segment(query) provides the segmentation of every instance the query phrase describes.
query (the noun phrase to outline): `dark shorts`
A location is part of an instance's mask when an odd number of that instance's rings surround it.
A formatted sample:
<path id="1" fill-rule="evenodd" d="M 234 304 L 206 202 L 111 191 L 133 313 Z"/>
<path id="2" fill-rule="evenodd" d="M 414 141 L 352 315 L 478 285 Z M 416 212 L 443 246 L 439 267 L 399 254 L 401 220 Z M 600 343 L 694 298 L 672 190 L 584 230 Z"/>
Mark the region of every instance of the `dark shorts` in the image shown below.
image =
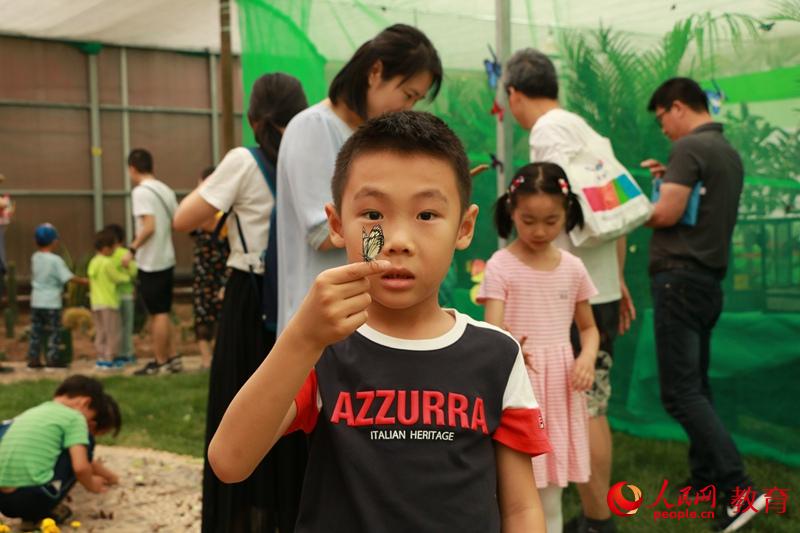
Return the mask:
<path id="1" fill-rule="evenodd" d="M 139 270 L 138 274 L 137 283 L 138 293 L 141 297 L 148 314 L 156 314 L 169 313 L 171 309 L 173 292 L 174 267 L 165 270 L 150 272 Z"/>
<path id="2" fill-rule="evenodd" d="M 591 389 L 586 392 L 588 409 L 590 417 L 605 416 L 607 412 L 611 392 L 610 377 L 610 370 L 613 364 L 613 344 L 618 332 L 619 320 L 619 300 L 611 302 L 592 305 L 593 314 L 600 336 L 600 343 L 595 368 L 595 381 Z M 571 332 L 571 341 L 576 357 L 580 352 L 580 339 L 577 327 L 573 324 Z"/>

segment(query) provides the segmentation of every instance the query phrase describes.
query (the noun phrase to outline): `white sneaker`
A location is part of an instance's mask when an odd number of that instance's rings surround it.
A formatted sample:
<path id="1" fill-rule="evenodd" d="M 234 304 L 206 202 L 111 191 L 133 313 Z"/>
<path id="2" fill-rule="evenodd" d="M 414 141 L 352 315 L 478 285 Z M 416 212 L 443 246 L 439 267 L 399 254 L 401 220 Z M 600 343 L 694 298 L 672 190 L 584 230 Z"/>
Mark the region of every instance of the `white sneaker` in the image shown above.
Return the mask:
<path id="1" fill-rule="evenodd" d="M 176 356 L 170 359 L 162 366 L 170 373 L 177 373 L 182 372 L 183 368 L 181 356 Z"/>
<path id="2" fill-rule="evenodd" d="M 738 530 L 755 517 L 763 512 L 766 507 L 767 499 L 764 493 L 749 488 L 744 490 L 741 498 L 743 502 L 737 506 L 724 505 L 718 514 L 717 521 L 717 530 L 724 533 Z M 748 503 L 752 498 L 753 504 Z M 751 497 L 755 494 L 755 498 Z"/>

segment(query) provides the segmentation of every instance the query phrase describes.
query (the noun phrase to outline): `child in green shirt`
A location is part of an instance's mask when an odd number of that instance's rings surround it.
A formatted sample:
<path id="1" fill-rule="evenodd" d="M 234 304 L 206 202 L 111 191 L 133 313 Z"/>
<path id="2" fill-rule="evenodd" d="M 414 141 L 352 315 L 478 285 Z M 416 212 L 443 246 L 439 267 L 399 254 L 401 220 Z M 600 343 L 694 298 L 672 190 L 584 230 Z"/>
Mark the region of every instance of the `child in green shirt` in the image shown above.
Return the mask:
<path id="1" fill-rule="evenodd" d="M 93 460 L 94 437 L 113 430 L 116 436 L 122 423 L 118 406 L 113 398 L 104 392 L 102 384 L 95 379 L 80 375 L 72 375 L 59 385 L 52 401 L 47 401 L 20 414 L 9 424 L 0 427 L 0 512 L 9 517 L 19 517 L 26 521 L 37 522 L 48 516 L 61 523 L 71 515 L 71 509 L 60 503 L 77 480 L 90 492 L 103 493 L 109 485 L 119 482 L 117 476 L 97 460 Z"/>
<path id="2" fill-rule="evenodd" d="M 119 352 L 122 329 L 120 313 L 120 301 L 117 286 L 124 283 L 130 283 L 131 277 L 129 273 L 120 271 L 116 266 L 112 257 L 115 239 L 113 233 L 107 230 L 102 230 L 95 235 L 95 249 L 97 253 L 88 264 L 88 275 L 90 283 L 90 300 L 95 326 L 95 347 L 97 355 L 96 370 L 109 370 L 122 365 L 117 358 Z"/>
<path id="3" fill-rule="evenodd" d="M 115 361 L 115 365 L 128 364 L 134 364 L 136 360 L 133 338 L 135 309 L 134 294 L 134 281 L 138 271 L 132 252 L 122 245 L 125 241 L 125 231 L 119 224 L 111 224 L 104 228 L 114 234 L 114 248 L 111 256 L 118 271 L 130 275 L 131 281 L 118 284 L 116 287 L 119 298 L 119 307 L 121 323 L 121 337 L 119 354 Z"/>

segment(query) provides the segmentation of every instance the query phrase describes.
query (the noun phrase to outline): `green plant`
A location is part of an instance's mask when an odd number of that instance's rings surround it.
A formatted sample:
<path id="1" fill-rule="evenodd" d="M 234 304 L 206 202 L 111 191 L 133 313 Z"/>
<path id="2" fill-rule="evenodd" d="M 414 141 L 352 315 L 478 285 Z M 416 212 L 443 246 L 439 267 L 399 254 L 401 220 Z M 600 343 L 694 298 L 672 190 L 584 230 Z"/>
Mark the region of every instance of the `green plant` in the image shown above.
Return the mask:
<path id="1" fill-rule="evenodd" d="M 6 338 L 14 338 L 14 330 L 18 317 L 19 309 L 17 295 L 18 297 L 16 270 L 16 266 L 14 262 L 9 262 L 7 266 L 6 275 L 6 297 L 7 305 L 3 312 L 6 331 Z"/>
<path id="2" fill-rule="evenodd" d="M 759 20 L 745 15 L 727 14 L 716 16 L 707 13 L 695 15 L 679 22 L 653 47 L 642 49 L 624 32 L 603 27 L 593 31 L 562 31 L 560 42 L 561 73 L 566 82 L 565 105 L 588 121 L 596 130 L 612 139 L 617 157 L 626 165 L 632 168 L 638 167 L 640 161 L 648 157 L 666 158 L 669 146 L 646 107 L 652 92 L 665 80 L 682 74 L 697 77 L 714 77 L 719 44 L 723 39 L 735 48 L 742 46 L 745 37 L 760 39 Z"/>
<path id="3" fill-rule="evenodd" d="M 791 178 L 795 180 L 800 180 L 800 171 L 796 164 L 800 159 L 800 130 L 790 131 L 772 125 L 762 117 L 751 114 L 747 103 L 741 103 L 737 114 L 728 110 L 725 115 L 726 135 L 730 141 L 738 150 L 742 158 L 748 174 L 776 178 Z"/>
<path id="4" fill-rule="evenodd" d="M 69 283 L 66 288 L 65 307 L 90 307 L 88 287 L 75 283 Z M 87 277 L 88 265 L 91 258 L 85 255 L 77 259 L 73 258 L 67 247 L 62 244 L 65 263 L 76 276 L 81 277 Z"/>
<path id="5" fill-rule="evenodd" d="M 800 0 L 782 0 L 778 2 L 773 2 L 773 5 L 776 11 L 773 15 L 769 17 L 770 20 L 781 21 L 800 21 Z"/>

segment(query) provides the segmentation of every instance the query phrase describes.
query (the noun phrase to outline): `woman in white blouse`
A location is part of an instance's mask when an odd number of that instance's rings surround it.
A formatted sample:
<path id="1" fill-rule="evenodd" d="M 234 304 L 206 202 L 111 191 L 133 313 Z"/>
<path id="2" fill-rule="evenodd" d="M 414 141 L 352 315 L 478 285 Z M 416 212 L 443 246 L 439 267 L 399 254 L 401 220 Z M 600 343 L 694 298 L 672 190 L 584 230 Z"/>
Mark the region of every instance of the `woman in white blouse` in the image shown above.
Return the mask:
<path id="1" fill-rule="evenodd" d="M 274 169 L 283 131 L 291 118 L 308 106 L 300 81 L 286 74 L 276 73 L 262 76 L 254 83 L 248 111 L 248 118 L 261 152 L 242 147 L 232 149 L 203 183 L 182 201 L 174 217 L 173 225 L 176 230 L 188 232 L 200 226 L 220 212 L 232 211 L 227 218 L 227 233 L 231 251 L 227 263 L 232 271 L 226 285 L 210 376 L 206 431 L 206 448 L 232 398 L 263 360 L 275 342 L 275 335 L 262 320 L 262 291 L 265 281 L 275 283 L 275 272 L 265 272 L 261 256 L 265 249 L 276 246 L 270 239 L 271 214 L 275 205 L 274 188 Z M 294 526 L 307 454 L 305 436 L 295 434 L 282 439 L 246 482 L 226 486 L 217 479 L 206 462 L 204 472 L 203 489 L 202 532 L 250 533 L 257 531 L 291 531 Z"/>

